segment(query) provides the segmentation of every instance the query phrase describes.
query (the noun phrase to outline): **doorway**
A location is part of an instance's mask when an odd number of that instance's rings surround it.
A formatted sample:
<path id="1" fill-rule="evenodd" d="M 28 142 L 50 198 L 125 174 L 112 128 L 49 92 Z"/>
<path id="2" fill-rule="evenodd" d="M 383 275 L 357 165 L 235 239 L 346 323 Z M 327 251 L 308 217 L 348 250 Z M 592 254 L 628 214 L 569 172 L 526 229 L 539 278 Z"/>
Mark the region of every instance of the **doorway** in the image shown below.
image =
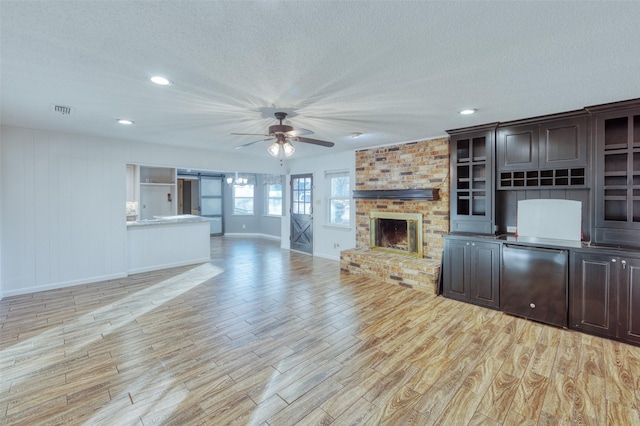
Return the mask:
<path id="1" fill-rule="evenodd" d="M 200 215 L 199 184 L 199 177 L 178 177 L 178 214 L 183 214 Z"/>
<path id="2" fill-rule="evenodd" d="M 211 218 L 210 229 L 210 235 L 224 235 L 224 222 L 223 213 L 224 209 L 223 188 L 224 175 L 210 174 L 203 172 L 178 169 L 178 213 L 198 215 Z"/>
<path id="3" fill-rule="evenodd" d="M 312 174 L 291 175 L 291 214 L 290 249 L 310 254 L 313 254 L 313 221 L 313 178 Z"/>

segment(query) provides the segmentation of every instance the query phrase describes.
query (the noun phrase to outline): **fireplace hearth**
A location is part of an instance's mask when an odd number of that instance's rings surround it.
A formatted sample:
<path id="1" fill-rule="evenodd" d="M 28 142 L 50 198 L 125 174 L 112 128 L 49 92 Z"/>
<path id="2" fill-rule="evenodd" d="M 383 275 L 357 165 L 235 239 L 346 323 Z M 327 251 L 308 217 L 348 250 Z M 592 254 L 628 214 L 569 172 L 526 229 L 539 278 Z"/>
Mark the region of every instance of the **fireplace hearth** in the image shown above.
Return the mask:
<path id="1" fill-rule="evenodd" d="M 422 231 L 422 215 L 418 213 L 396 213 L 373 211 L 370 214 L 370 233 L 371 249 L 391 252 L 408 256 L 418 257 L 423 258 Z"/>

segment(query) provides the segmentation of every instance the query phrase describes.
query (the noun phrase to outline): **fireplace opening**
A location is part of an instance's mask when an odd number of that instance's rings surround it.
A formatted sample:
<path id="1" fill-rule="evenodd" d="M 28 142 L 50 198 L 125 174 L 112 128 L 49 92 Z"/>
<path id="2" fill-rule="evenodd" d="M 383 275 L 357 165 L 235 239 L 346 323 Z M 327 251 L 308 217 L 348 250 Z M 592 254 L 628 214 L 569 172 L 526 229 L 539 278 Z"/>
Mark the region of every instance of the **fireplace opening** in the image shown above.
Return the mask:
<path id="1" fill-rule="evenodd" d="M 370 232 L 371 248 L 375 250 L 382 250 L 410 256 L 423 257 L 422 240 L 422 214 L 416 214 L 394 213 L 382 212 L 370 212 L 371 221 Z"/>

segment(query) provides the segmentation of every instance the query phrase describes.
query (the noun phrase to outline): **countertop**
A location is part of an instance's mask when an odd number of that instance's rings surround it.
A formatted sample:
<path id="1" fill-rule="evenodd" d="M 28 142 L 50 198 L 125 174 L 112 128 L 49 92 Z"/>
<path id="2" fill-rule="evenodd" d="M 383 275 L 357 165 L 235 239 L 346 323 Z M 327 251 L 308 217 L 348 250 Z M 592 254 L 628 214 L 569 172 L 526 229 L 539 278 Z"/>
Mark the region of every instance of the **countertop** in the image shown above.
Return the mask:
<path id="1" fill-rule="evenodd" d="M 483 240 L 491 240 L 507 244 L 514 244 L 527 246 L 557 249 L 570 249 L 574 250 L 578 249 L 585 250 L 604 250 L 612 252 L 640 252 L 640 248 L 620 245 L 613 245 L 597 244 L 587 241 L 580 241 L 544 238 L 518 236 L 514 234 L 498 234 L 492 235 L 468 233 L 450 233 L 446 237 L 465 238 L 473 238 Z"/>
<path id="2" fill-rule="evenodd" d="M 126 223 L 128 228 L 135 227 L 148 226 L 167 225 L 185 223 L 189 223 L 210 222 L 213 218 L 199 216 L 195 215 L 177 215 L 175 216 L 157 216 L 152 219 L 148 219 L 133 221 L 127 221 Z"/>

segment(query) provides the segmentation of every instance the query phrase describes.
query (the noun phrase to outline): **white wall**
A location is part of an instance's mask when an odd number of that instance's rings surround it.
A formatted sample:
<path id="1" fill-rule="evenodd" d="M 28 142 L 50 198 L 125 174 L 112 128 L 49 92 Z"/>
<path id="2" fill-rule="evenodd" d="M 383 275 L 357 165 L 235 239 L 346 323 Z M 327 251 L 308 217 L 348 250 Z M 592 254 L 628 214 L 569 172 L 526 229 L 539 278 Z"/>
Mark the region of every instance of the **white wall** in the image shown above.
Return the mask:
<path id="1" fill-rule="evenodd" d="M 313 220 L 313 255 L 334 260 L 339 260 L 341 250 L 355 248 L 355 203 L 352 199 L 350 211 L 352 227 L 346 228 L 341 228 L 329 225 L 329 216 L 328 205 L 329 189 L 325 177 L 325 172 L 338 171 L 349 171 L 351 191 L 355 188 L 355 151 L 294 159 L 288 161 L 289 174 L 286 179 L 288 184 L 291 175 L 308 173 L 312 173 L 314 185 L 313 192 L 314 201 Z M 289 208 L 291 199 L 287 199 L 287 213 L 282 222 L 282 248 L 289 248 L 290 221 Z"/>
<path id="2" fill-rule="evenodd" d="M 207 151 L 77 135 L 41 131 L 3 126 L 1 131 L 0 176 L 2 192 L 0 196 L 0 297 L 8 296 L 126 276 L 126 233 L 125 216 L 126 164 L 130 163 L 210 170 L 251 171 L 261 173 L 282 173 L 278 162 L 265 162 L 263 158 L 235 154 L 228 155 Z"/>
<path id="3" fill-rule="evenodd" d="M 107 141 L 90 140 L 76 136 L 10 128 L 3 128 L 2 163 L 3 190 L 2 241 L 2 289 L 4 296 L 82 283 L 88 280 L 101 280 L 125 275 L 125 224 L 123 220 L 124 180 L 124 149 L 116 149 Z"/>
<path id="4" fill-rule="evenodd" d="M 3 229 L 3 222 L 2 218 L 3 214 L 3 199 L 2 194 L 6 192 L 4 185 L 5 180 L 2 172 L 3 168 L 3 141 L 2 133 L 0 130 L 0 242 L 2 241 Z M 0 244 L 0 301 L 3 297 L 2 274 L 2 244 Z"/>

